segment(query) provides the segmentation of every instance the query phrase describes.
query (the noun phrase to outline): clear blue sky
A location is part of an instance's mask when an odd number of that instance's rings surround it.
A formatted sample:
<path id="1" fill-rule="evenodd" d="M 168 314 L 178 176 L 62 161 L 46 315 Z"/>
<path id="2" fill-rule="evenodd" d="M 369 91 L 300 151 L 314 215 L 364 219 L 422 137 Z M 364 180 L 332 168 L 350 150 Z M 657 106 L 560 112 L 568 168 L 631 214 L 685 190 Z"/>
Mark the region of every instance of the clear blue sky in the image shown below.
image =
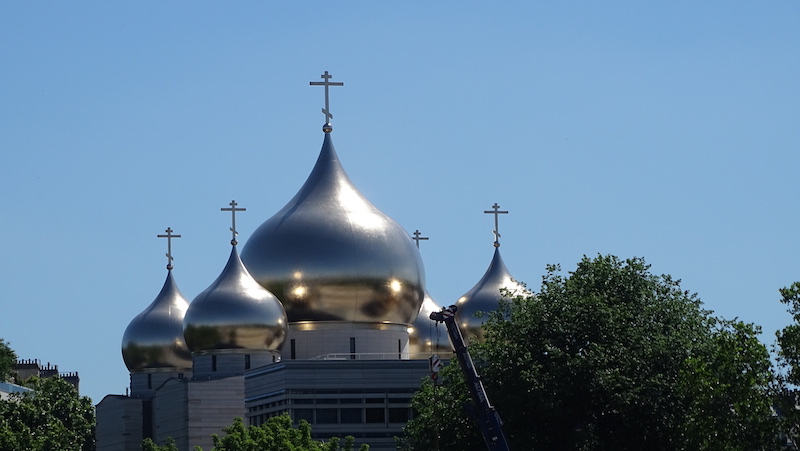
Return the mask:
<path id="1" fill-rule="evenodd" d="M 295 194 L 313 166 L 322 143 L 322 88 L 307 86 L 326 70 L 346 86 L 332 89 L 333 139 L 344 168 L 367 198 L 411 232 L 418 229 L 431 240 L 421 243 L 430 294 L 442 305 L 451 303 L 478 281 L 492 257 L 492 216 L 482 214 L 496 201 L 511 214 L 501 217 L 502 253 L 513 275 L 536 289 L 549 262 L 571 271 L 582 255 L 644 256 L 656 273 L 671 273 L 719 315 L 761 324 L 766 344 L 790 321 L 776 290 L 800 278 L 798 220 L 800 125 L 800 1 L 778 0 L 769 2 L 723 1 L 624 2 L 620 1 L 416 2 L 2 2 L 0 15 L 0 333 L 22 357 L 57 363 L 62 371 L 80 371 L 83 392 L 98 403 L 106 393 L 124 393 L 129 378 L 120 353 L 120 342 L 127 323 L 154 299 L 166 278 L 166 242 L 155 237 L 169 226 L 184 237 L 174 242 L 175 279 L 189 301 L 215 279 L 228 259 L 230 214 L 218 211 L 233 199 L 248 210 L 237 217 L 241 243 Z"/>

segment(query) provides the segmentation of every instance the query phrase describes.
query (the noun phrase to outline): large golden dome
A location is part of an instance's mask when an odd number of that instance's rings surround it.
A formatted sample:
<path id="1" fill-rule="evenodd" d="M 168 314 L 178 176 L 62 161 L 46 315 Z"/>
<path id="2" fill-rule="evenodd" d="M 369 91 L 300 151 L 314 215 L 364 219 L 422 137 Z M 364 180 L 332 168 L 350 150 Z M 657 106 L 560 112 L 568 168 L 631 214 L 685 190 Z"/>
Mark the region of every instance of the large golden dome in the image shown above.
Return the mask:
<path id="1" fill-rule="evenodd" d="M 243 248 L 242 260 L 252 276 L 264 287 L 276 295 L 284 305 L 290 322 L 305 321 L 392 322 L 409 323 L 413 321 L 420 309 L 424 294 L 424 271 L 419 253 L 410 237 L 402 227 L 370 203 L 354 186 L 342 168 L 330 137 L 330 131 L 326 130 L 321 151 L 315 166 L 302 188 L 286 206 L 257 229 Z"/>

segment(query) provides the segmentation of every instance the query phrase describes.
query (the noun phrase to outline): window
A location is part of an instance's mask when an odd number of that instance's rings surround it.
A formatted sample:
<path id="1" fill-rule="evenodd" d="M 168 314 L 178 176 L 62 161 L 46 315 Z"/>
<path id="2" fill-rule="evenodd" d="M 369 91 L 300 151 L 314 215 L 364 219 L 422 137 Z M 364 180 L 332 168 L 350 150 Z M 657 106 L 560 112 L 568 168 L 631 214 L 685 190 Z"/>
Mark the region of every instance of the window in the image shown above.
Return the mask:
<path id="1" fill-rule="evenodd" d="M 246 370 L 251 368 L 251 356 L 249 355 L 245 355 L 244 358 L 244 362 L 245 368 Z"/>
<path id="2" fill-rule="evenodd" d="M 351 337 L 350 340 L 350 351 L 351 355 L 350 358 L 354 360 L 356 357 L 355 352 L 356 354 L 356 339 L 353 337 Z"/>
<path id="3" fill-rule="evenodd" d="M 316 424 L 334 424 L 338 423 L 338 414 L 337 409 L 317 409 L 316 414 Z"/>
<path id="4" fill-rule="evenodd" d="M 313 423 L 313 409 L 294 409 L 292 412 L 292 418 L 294 422 L 299 422 L 302 418 L 310 423 Z"/>
<path id="5" fill-rule="evenodd" d="M 290 339 L 290 357 L 292 360 L 296 359 L 296 340 L 294 339 Z"/>
<path id="6" fill-rule="evenodd" d="M 366 423 L 385 423 L 385 408 L 366 408 L 365 411 Z"/>
<path id="7" fill-rule="evenodd" d="M 147 373 L 147 388 L 150 389 L 152 388 L 152 374 Z"/>
<path id="8" fill-rule="evenodd" d="M 211 356 L 211 370 L 214 372 L 218 371 L 217 370 L 217 357 L 218 356 L 215 355 Z"/>
<path id="9" fill-rule="evenodd" d="M 389 423 L 406 423 L 410 419 L 409 412 L 408 408 L 389 408 Z"/>
<path id="10" fill-rule="evenodd" d="M 348 424 L 355 424 L 363 422 L 362 417 L 362 408 L 344 408 L 340 410 L 340 415 L 341 423 Z"/>

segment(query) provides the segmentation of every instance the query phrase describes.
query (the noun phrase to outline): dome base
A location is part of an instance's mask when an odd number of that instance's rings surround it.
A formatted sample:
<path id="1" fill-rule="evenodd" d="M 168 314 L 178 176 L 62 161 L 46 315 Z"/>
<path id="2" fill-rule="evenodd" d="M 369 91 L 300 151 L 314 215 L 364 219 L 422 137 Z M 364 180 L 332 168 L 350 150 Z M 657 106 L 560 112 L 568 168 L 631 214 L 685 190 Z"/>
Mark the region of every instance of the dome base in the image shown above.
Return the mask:
<path id="1" fill-rule="evenodd" d="M 331 359 L 346 360 L 393 360 L 409 358 L 409 324 L 403 323 L 375 322 L 303 321 L 290 323 L 287 343 L 283 350 L 283 360 Z"/>

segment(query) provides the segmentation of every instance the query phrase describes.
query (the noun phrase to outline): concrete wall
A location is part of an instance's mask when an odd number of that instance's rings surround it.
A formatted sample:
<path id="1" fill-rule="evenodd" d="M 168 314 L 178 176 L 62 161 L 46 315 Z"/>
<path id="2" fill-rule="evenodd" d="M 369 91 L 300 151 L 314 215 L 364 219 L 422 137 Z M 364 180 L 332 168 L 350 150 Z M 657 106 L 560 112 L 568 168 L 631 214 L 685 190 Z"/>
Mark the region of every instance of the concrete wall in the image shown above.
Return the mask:
<path id="1" fill-rule="evenodd" d="M 146 402 L 140 398 L 132 398 L 122 395 L 107 395 L 96 407 L 97 424 L 96 429 L 96 451 L 140 451 L 143 438 L 143 412 Z"/>

